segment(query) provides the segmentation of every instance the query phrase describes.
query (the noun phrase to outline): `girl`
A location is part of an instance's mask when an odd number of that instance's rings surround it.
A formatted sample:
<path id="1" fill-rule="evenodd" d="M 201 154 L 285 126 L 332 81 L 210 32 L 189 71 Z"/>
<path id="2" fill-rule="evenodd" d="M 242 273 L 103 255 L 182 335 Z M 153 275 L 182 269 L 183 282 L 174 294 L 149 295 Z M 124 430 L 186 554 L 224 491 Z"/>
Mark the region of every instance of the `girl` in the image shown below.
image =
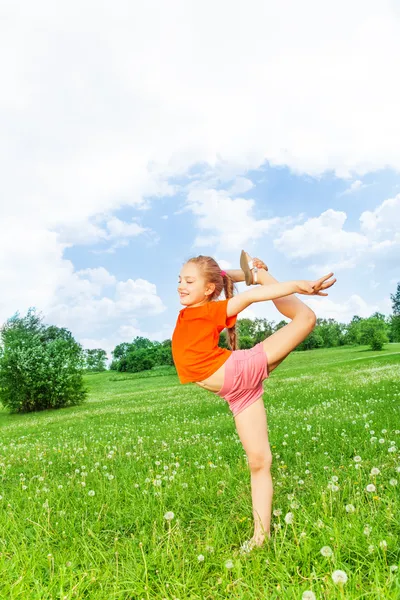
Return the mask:
<path id="1" fill-rule="evenodd" d="M 262 545 L 266 536 L 270 539 L 270 529 L 273 489 L 270 470 L 272 459 L 268 438 L 266 414 L 263 401 L 263 381 L 314 328 L 316 321 L 315 313 L 293 294 L 328 296 L 324 291 L 335 283 L 332 272 L 315 281 L 298 280 L 280 283 L 269 274 L 267 266 L 261 261 L 242 251 L 239 270 L 222 271 L 213 258 L 205 256 L 192 257 L 180 271 L 178 290 L 180 301 L 184 308 L 180 311 L 172 338 L 172 352 L 180 383 L 192 382 L 224 398 L 233 414 L 237 431 L 247 456 L 251 475 L 251 488 L 254 524 L 254 536 L 241 547 L 244 552 Z M 235 325 L 238 314 L 253 303 L 272 299 L 279 312 L 292 321 L 249 350 L 237 350 Z M 220 331 L 227 327 L 231 350 L 220 348 L 218 344 Z M 245 281 L 247 285 L 260 284 L 256 287 L 233 296 L 234 282 Z M 225 293 L 225 300 L 216 301 L 223 289 Z"/>

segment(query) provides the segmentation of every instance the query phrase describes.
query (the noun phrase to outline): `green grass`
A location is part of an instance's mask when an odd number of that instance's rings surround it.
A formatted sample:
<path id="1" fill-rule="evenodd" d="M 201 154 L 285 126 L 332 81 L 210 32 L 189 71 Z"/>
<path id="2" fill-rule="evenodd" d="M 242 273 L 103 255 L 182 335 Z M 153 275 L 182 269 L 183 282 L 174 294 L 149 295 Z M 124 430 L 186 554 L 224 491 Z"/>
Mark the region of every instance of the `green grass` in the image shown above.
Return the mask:
<path id="1" fill-rule="evenodd" d="M 274 508 L 271 545 L 241 556 L 239 545 L 253 533 L 248 465 L 229 410 L 224 400 L 193 385 L 181 386 L 172 368 L 146 374 L 105 373 L 85 376 L 90 396 L 83 406 L 16 416 L 0 409 L 0 598 L 25 600 L 70 599 L 226 599 L 301 599 L 304 591 L 312 590 L 318 599 L 398 599 L 400 595 L 399 567 L 400 557 L 399 491 L 400 487 L 400 344 L 388 344 L 381 353 L 358 347 L 292 353 L 265 382 L 264 402 L 267 410 L 270 442 L 273 454 Z M 345 571 L 349 579 L 343 587 L 333 582 L 331 575 L 336 568 Z M 325 558 L 319 551 L 329 545 L 334 555 Z M 286 513 L 293 513 L 293 524 L 286 524 Z M 376 492 L 365 491 L 368 484 L 376 485 Z M 170 522 L 165 519 L 166 512 L 175 514 Z M 379 468 L 380 474 L 372 475 L 371 468 Z M 355 512 L 345 510 L 351 503 Z"/>

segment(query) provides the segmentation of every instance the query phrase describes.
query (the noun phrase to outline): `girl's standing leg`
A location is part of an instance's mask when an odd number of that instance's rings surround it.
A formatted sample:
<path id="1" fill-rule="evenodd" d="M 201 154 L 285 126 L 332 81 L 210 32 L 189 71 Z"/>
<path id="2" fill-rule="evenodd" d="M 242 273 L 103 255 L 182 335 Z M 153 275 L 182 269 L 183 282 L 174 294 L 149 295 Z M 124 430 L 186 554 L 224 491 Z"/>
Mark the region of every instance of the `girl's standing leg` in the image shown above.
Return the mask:
<path id="1" fill-rule="evenodd" d="M 272 455 L 269 444 L 266 414 L 263 398 L 260 398 L 238 414 L 235 418 L 235 422 L 239 437 L 242 443 L 247 456 L 250 470 L 252 503 L 254 522 L 254 534 L 252 540 L 257 545 L 262 545 L 265 536 L 270 537 L 270 528 L 272 507 L 273 487 L 271 473 Z"/>
<path id="2" fill-rule="evenodd" d="M 248 458 L 251 476 L 251 487 L 254 521 L 254 533 L 252 541 L 259 546 L 263 543 L 265 536 L 270 537 L 270 529 L 272 508 L 273 488 L 271 473 L 272 455 L 269 443 L 266 414 L 262 396 L 235 417 L 236 428 Z M 275 305 L 281 314 L 291 319 L 291 322 L 262 342 L 267 356 L 269 373 L 276 368 L 293 349 L 313 330 L 316 320 L 315 313 L 294 295 L 274 300 Z M 261 268 L 258 272 L 258 279 L 262 286 L 278 282 L 266 271 Z"/>

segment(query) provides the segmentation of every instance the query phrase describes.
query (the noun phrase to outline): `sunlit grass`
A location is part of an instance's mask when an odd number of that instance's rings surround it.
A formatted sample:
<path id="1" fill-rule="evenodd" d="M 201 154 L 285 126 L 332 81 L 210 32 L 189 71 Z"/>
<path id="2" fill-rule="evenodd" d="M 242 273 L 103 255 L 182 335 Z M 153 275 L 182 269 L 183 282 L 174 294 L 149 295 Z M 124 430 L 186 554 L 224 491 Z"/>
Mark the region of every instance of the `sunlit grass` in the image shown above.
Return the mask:
<path id="1" fill-rule="evenodd" d="M 313 592 L 316 598 L 399 598 L 400 515 L 400 344 L 390 344 L 381 354 L 357 347 L 294 353 L 266 381 L 264 399 L 268 417 L 270 441 L 273 453 L 274 509 L 271 545 L 242 556 L 239 545 L 252 534 L 250 479 L 247 461 L 225 401 L 193 385 L 181 386 L 172 370 L 160 370 L 161 377 L 106 373 L 85 377 L 90 391 L 88 402 L 80 407 L 23 415 L 10 415 L 0 410 L 0 598 L 18 599 L 141 599 L 265 598 L 300 599 L 305 592 Z M 342 570 L 348 581 L 340 584 Z"/>

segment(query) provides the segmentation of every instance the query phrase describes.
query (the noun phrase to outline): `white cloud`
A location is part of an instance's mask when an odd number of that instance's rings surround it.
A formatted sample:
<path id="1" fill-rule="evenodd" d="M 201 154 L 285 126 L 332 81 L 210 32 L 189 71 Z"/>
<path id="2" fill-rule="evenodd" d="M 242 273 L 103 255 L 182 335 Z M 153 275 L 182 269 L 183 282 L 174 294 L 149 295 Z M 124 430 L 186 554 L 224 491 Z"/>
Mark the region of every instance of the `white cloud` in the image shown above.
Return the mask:
<path id="1" fill-rule="evenodd" d="M 329 298 L 321 298 L 305 296 L 301 296 L 301 300 L 306 304 L 314 311 L 318 318 L 332 318 L 340 322 L 346 323 L 350 321 L 355 314 L 363 318 L 369 317 L 375 312 L 381 309 L 378 304 L 369 304 L 357 294 L 352 294 L 347 300 L 343 300 L 339 302 L 335 302 Z"/>
<path id="2" fill-rule="evenodd" d="M 120 245 L 126 245 L 129 239 L 150 231 L 148 228 L 144 228 L 136 222 L 129 223 L 121 220 L 114 216 L 108 216 L 98 215 L 90 220 L 79 221 L 62 223 L 54 228 L 59 234 L 60 241 L 67 243 L 69 245 L 92 245 L 103 241 L 114 241 L 113 247 Z"/>
<path id="3" fill-rule="evenodd" d="M 366 237 L 358 233 L 344 231 L 343 226 L 347 218 L 346 213 L 329 209 L 317 217 L 308 219 L 304 224 L 296 226 L 283 232 L 274 242 L 275 247 L 289 256 L 295 258 L 304 258 L 329 253 L 357 252 L 367 247 L 368 241 Z"/>
<path id="4" fill-rule="evenodd" d="M 196 216 L 196 226 L 201 231 L 205 231 L 206 235 L 197 235 L 193 245 L 197 247 L 216 245 L 218 251 L 234 251 L 243 247 L 251 240 L 256 240 L 272 230 L 277 230 L 294 221 L 291 217 L 280 218 L 276 217 L 269 219 L 257 219 L 254 213 L 255 203 L 254 199 L 231 198 L 226 191 L 211 189 L 193 189 L 188 193 L 186 209 Z"/>
<path id="5" fill-rule="evenodd" d="M 399 14 L 393 4 L 368 0 L 338 1 L 329 5 L 313 0 L 281 3 L 253 0 L 244 11 L 242 2 L 225 0 L 196 3 L 180 1 L 134 3 L 118 0 L 111 5 L 84 2 L 55 3 L 40 1 L 8 3 L 0 20 L 2 89 L 0 104 L 2 187 L 0 253 L 0 284 L 3 292 L 0 301 L 0 316 L 3 320 L 15 311 L 34 304 L 43 309 L 60 303 L 71 280 L 79 297 L 91 298 L 99 285 L 74 273 L 74 264 L 64 258 L 64 251 L 73 244 L 111 241 L 110 253 L 139 232 L 140 225 L 119 223 L 112 215 L 123 206 L 145 209 L 151 196 L 170 196 L 176 189 L 168 180 L 185 176 L 192 165 L 204 165 L 206 171 L 231 184 L 231 196 L 250 190 L 243 175 L 267 161 L 272 165 L 286 165 L 295 171 L 316 176 L 328 170 L 345 177 L 356 176 L 385 167 L 400 170 L 400 155 L 398 151 L 400 90 L 395 73 L 400 49 Z M 218 192 L 208 192 L 190 205 L 204 233 L 202 244 L 220 242 L 231 248 L 261 236 L 282 220 L 255 219 L 253 201 L 226 195 L 215 208 Z M 95 323 L 94 310 L 114 311 L 116 300 L 104 298 L 88 302 L 89 319 Z M 337 229 L 342 242 L 362 247 L 362 236 Z M 86 308 L 75 301 L 70 291 L 71 310 L 84 316 Z M 378 238 L 377 252 L 388 251 L 385 239 Z M 288 242 L 296 256 L 296 232 Z"/>
<path id="6" fill-rule="evenodd" d="M 360 180 L 356 180 L 340 195 L 349 195 L 354 193 L 367 186 Z"/>
<path id="7" fill-rule="evenodd" d="M 104 267 L 99 267 L 97 268 L 90 268 L 77 271 L 76 274 L 80 277 L 86 276 L 92 283 L 98 286 L 96 291 L 99 295 L 104 287 L 114 285 L 117 283 L 115 276 L 110 274 Z"/>
<path id="8" fill-rule="evenodd" d="M 365 211 L 360 215 L 361 230 L 373 240 L 381 240 L 385 238 L 394 236 L 396 240 L 400 241 L 400 193 L 396 197 L 386 200 L 373 211 Z"/>
<path id="9" fill-rule="evenodd" d="M 236 177 L 236 179 L 228 190 L 228 194 L 233 196 L 245 193 L 254 187 L 253 182 L 247 178 L 243 177 Z"/>

